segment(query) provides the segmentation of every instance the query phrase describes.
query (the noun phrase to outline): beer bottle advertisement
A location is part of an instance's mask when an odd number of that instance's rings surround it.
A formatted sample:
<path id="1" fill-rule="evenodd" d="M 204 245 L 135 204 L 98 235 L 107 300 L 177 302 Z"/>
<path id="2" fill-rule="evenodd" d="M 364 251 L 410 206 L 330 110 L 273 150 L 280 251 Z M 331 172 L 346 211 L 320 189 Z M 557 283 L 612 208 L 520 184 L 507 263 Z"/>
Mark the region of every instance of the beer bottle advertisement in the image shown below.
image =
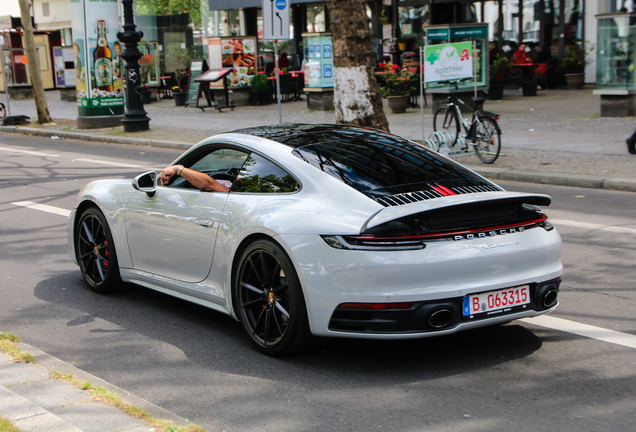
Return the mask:
<path id="1" fill-rule="evenodd" d="M 123 72 L 122 68 L 116 67 L 120 62 L 119 56 L 121 50 L 116 36 L 120 29 L 120 20 L 117 0 L 71 0 L 72 14 L 73 46 L 75 51 L 76 81 L 78 112 L 80 116 L 100 116 L 119 115 L 124 113 L 124 90 L 121 84 Z"/>

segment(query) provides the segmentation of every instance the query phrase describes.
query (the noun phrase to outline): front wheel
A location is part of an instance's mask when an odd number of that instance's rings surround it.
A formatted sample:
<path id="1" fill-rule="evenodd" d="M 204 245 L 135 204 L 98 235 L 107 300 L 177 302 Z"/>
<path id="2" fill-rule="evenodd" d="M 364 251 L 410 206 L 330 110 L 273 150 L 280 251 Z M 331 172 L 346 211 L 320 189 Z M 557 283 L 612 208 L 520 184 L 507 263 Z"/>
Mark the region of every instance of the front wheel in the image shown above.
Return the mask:
<path id="1" fill-rule="evenodd" d="M 306 349 L 314 339 L 310 332 L 305 303 L 299 280 L 291 262 L 284 251 L 274 242 L 267 240 L 258 240 L 248 246 L 241 256 L 235 278 L 235 289 L 234 293 L 235 309 L 243 328 L 259 351 L 268 355 L 277 356 L 289 355 Z"/>
<path id="2" fill-rule="evenodd" d="M 446 104 L 439 106 L 434 115 L 433 126 L 435 132 L 440 132 L 445 136 L 439 138 L 440 144 L 446 144 L 450 149 L 456 142 L 461 129 L 457 115 L 453 106 Z"/>
<path id="3" fill-rule="evenodd" d="M 479 158 L 483 163 L 490 164 L 494 162 L 498 158 L 501 148 L 500 132 L 495 120 L 487 116 L 479 117 L 479 122 L 476 126 L 474 135 L 472 139 L 476 153 Z"/>
<path id="4" fill-rule="evenodd" d="M 113 239 L 105 217 L 97 208 L 91 207 L 83 212 L 75 231 L 75 247 L 77 260 L 83 277 L 93 291 L 101 293 L 108 293 L 120 290 L 123 284 L 120 275 Z"/>

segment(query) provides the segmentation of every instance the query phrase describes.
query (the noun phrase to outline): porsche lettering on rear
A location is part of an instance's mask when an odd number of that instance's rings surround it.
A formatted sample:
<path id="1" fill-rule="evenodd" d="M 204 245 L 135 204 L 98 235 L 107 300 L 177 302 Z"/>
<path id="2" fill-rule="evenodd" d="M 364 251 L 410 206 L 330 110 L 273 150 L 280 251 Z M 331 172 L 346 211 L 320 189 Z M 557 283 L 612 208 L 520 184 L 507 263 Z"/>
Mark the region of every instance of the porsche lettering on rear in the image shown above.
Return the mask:
<path id="1" fill-rule="evenodd" d="M 510 234 L 526 231 L 524 227 L 517 227 L 515 228 L 503 229 L 495 230 L 484 232 L 474 233 L 462 235 L 456 235 L 452 238 L 456 241 L 463 240 L 469 240 L 481 238 L 496 237 L 494 236 Z"/>

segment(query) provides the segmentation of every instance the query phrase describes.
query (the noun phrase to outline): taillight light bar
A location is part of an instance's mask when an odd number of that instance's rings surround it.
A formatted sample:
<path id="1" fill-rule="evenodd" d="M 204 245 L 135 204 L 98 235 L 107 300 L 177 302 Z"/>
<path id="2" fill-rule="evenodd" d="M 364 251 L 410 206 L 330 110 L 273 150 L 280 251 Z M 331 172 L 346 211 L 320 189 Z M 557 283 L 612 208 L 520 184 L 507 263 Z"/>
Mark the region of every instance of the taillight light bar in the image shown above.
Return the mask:
<path id="1" fill-rule="evenodd" d="M 476 236 L 483 237 L 501 234 L 510 234 L 527 229 L 540 226 L 549 231 L 554 228 L 547 220 L 547 215 L 541 215 L 541 217 L 522 222 L 487 227 L 465 230 L 467 229 L 422 234 L 390 236 L 359 235 L 331 236 L 321 236 L 326 243 L 337 249 L 368 250 L 381 250 L 385 251 L 396 250 L 413 250 L 424 249 L 428 241 L 472 239 Z"/>

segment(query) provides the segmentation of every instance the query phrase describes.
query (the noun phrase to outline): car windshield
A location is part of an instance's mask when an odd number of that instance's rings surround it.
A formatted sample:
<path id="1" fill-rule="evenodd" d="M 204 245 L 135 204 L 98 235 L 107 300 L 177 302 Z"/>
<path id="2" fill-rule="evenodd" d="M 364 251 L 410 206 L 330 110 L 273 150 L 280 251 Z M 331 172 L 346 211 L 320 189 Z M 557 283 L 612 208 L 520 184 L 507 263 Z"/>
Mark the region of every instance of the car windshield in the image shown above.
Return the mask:
<path id="1" fill-rule="evenodd" d="M 459 165 L 423 148 L 415 143 L 385 134 L 338 134 L 338 140 L 334 139 L 334 134 L 330 134 L 325 140 L 298 148 L 293 152 L 296 156 L 365 194 L 372 197 L 425 190 L 430 184 L 442 182 L 449 187 L 484 186 L 493 187 L 490 183 Z"/>

